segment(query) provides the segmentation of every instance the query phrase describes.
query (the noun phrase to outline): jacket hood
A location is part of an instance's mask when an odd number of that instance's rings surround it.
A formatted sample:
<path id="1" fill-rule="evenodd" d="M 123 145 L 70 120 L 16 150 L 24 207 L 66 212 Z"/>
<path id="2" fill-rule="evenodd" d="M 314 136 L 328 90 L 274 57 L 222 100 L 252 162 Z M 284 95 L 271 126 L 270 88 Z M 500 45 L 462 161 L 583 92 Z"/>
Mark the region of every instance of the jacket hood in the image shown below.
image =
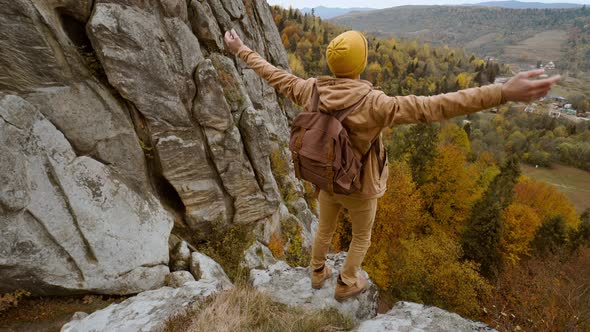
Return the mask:
<path id="1" fill-rule="evenodd" d="M 369 93 L 373 88 L 372 84 L 368 81 L 364 80 L 344 78 L 337 78 L 326 76 L 317 78 L 317 86 L 320 96 L 320 103 L 319 107 L 322 112 L 335 112 L 349 107 L 357 103 Z"/>

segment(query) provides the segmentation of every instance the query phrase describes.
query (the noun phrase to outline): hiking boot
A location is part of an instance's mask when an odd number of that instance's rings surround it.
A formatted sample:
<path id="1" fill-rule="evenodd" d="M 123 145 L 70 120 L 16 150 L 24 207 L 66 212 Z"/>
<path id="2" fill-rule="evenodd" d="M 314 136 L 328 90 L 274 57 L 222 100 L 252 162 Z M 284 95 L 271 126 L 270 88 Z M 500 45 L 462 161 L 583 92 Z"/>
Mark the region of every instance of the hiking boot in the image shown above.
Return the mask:
<path id="1" fill-rule="evenodd" d="M 311 281 L 313 290 L 314 289 L 319 289 L 323 286 L 325 281 L 331 277 L 332 271 L 330 267 L 326 265 L 324 265 L 324 267 L 319 271 L 313 271 L 311 275 Z"/>
<path id="2" fill-rule="evenodd" d="M 341 278 L 339 274 L 334 296 L 337 301 L 341 302 L 358 295 L 364 292 L 367 288 L 368 280 L 362 276 L 358 276 L 356 281 L 354 285 L 349 286 L 344 283 Z"/>

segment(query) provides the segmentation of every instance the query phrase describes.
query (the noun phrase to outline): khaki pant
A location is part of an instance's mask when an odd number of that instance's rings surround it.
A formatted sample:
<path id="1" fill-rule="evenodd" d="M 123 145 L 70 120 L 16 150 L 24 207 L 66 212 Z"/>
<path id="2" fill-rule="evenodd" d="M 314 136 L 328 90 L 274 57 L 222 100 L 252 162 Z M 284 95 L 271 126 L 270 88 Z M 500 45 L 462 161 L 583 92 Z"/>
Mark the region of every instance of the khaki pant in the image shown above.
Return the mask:
<path id="1" fill-rule="evenodd" d="M 340 274 L 343 282 L 348 285 L 353 285 L 357 279 L 357 272 L 360 268 L 363 260 L 370 245 L 371 233 L 372 227 L 375 217 L 377 205 L 377 198 L 365 200 L 343 195 L 336 194 L 332 195 L 321 190 L 319 197 L 320 211 L 319 225 L 312 248 L 311 268 L 315 270 L 319 269 L 324 265 L 330 244 L 337 225 L 337 217 L 341 208 L 345 208 L 349 211 L 352 227 L 352 239 L 347 256 Z"/>

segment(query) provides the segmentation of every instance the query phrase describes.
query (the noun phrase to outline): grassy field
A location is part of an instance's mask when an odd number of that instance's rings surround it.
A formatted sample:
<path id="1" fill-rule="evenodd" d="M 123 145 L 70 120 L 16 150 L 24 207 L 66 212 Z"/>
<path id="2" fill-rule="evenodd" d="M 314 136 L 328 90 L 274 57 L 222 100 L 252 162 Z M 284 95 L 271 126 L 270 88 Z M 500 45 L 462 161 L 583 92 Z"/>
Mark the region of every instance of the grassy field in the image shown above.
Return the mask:
<path id="1" fill-rule="evenodd" d="M 541 32 L 532 37 L 519 42 L 515 45 L 509 45 L 505 47 L 502 57 L 508 60 L 512 60 L 516 59 L 521 60 L 527 60 L 535 65 L 537 59 L 543 61 L 544 63 L 550 61 L 559 62 L 562 58 L 564 49 L 562 45 L 567 38 L 567 33 L 565 29 L 563 30 L 551 30 Z"/>
<path id="2" fill-rule="evenodd" d="M 536 168 L 533 166 L 521 164 L 521 168 L 523 175 L 527 176 L 534 179 L 548 183 L 554 186 L 560 191 L 565 194 L 574 205 L 579 213 L 590 207 L 590 173 L 573 167 L 557 165 L 551 168 Z"/>

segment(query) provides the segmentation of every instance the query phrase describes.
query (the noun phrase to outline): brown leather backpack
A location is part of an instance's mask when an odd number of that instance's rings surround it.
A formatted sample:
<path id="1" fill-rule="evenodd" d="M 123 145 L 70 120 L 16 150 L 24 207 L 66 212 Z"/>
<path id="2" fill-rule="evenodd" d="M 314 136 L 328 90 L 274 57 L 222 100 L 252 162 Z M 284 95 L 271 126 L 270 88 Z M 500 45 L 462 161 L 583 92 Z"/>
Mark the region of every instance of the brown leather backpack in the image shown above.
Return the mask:
<path id="1" fill-rule="evenodd" d="M 292 125 L 289 148 L 292 154 L 295 171 L 297 178 L 311 182 L 319 189 L 332 193 L 343 194 L 347 195 L 359 190 L 361 186 L 360 179 L 363 159 L 354 154 L 347 130 L 342 124 L 342 120 L 359 106 L 363 99 L 350 107 L 330 114 L 319 111 L 319 92 L 314 84 L 311 100 L 306 109 L 294 118 Z"/>

